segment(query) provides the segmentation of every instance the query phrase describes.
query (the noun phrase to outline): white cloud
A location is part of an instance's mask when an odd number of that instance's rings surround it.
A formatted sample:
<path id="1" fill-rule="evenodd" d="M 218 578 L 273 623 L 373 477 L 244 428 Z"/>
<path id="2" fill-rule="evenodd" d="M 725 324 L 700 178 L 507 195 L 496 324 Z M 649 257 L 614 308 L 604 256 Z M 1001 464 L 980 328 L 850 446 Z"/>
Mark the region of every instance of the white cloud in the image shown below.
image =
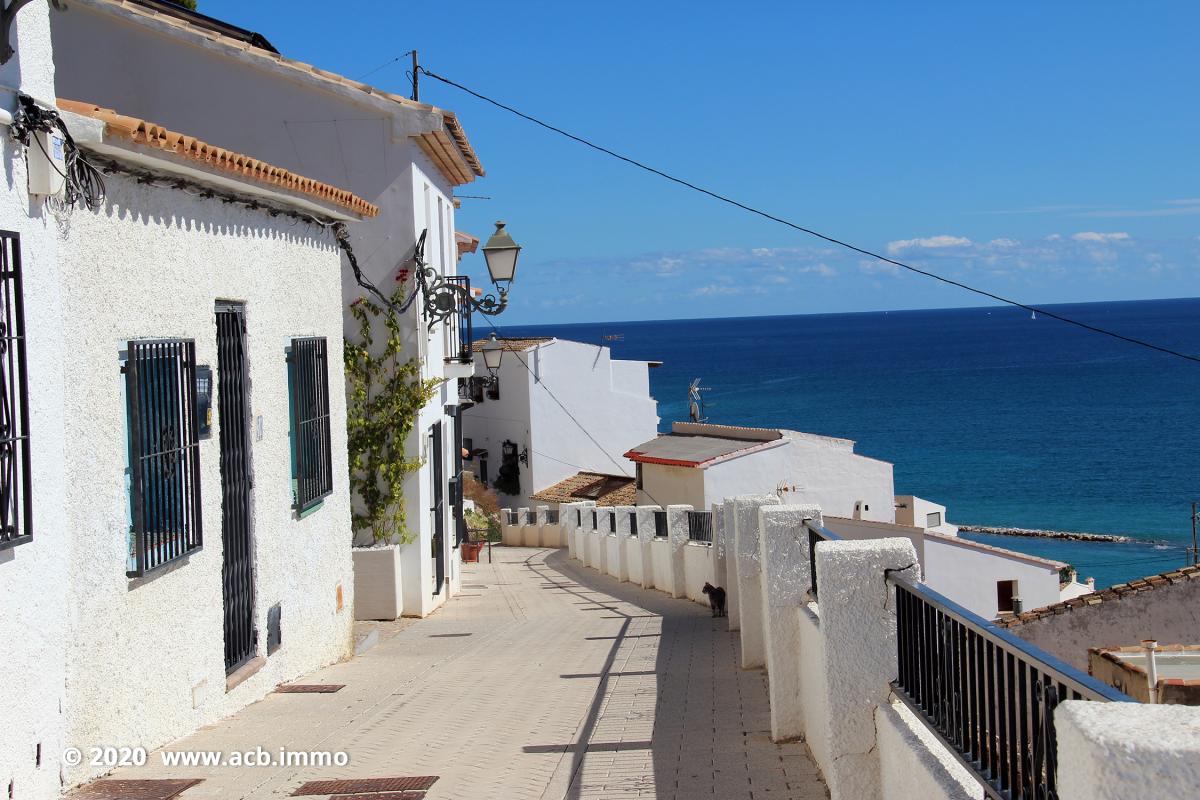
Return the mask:
<path id="1" fill-rule="evenodd" d="M 988 242 L 988 245 L 992 247 L 1003 248 L 1008 248 L 1015 247 L 1020 244 L 1017 240 L 1006 238 L 997 238 Z"/>
<path id="2" fill-rule="evenodd" d="M 1087 231 L 1089 232 L 1080 232 L 1072 235 L 1072 239 L 1079 242 L 1100 243 L 1109 243 L 1119 241 L 1126 241 L 1131 238 L 1127 232 L 1112 232 L 1108 233 Z"/>
<path id="3" fill-rule="evenodd" d="M 713 296 L 741 294 L 743 290 L 741 286 L 711 284 L 704 286 L 698 287 L 691 292 L 691 296 Z"/>
<path id="4" fill-rule="evenodd" d="M 967 238 L 948 235 L 938 235 L 932 237 L 893 241 L 887 245 L 887 249 L 890 254 L 898 253 L 911 248 L 934 249 L 969 246 L 973 243 Z"/>

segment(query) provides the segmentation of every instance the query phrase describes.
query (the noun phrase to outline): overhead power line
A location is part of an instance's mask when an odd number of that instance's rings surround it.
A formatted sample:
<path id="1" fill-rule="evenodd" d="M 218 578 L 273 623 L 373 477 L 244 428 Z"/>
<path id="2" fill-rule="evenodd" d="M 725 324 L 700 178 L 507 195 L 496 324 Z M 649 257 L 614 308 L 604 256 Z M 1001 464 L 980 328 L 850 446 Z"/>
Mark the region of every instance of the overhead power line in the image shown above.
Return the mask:
<path id="1" fill-rule="evenodd" d="M 419 72 L 532 123 L 613 158 L 724 203 L 859 254 L 999 302 L 1019 308 L 1092 332 L 1200 364 L 1200 357 L 1073 319 L 1041 307 L 1032 306 L 895 259 L 793 222 L 681 178 L 569 132 L 422 67 L 418 67 Z"/>

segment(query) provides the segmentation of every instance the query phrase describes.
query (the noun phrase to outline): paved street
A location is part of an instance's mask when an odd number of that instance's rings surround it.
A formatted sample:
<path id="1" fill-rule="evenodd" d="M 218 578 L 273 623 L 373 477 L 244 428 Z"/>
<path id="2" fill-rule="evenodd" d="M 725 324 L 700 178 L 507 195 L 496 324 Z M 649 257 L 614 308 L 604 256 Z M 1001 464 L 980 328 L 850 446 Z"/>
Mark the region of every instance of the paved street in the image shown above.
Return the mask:
<path id="1" fill-rule="evenodd" d="M 165 768 L 154 753 L 145 768 L 119 771 L 114 778 L 205 778 L 180 796 L 185 800 L 283 797 L 308 780 L 401 776 L 439 776 L 427 798 L 680 798 L 826 798 L 827 792 L 803 745 L 770 743 L 765 674 L 737 669 L 737 637 L 702 606 L 613 580 L 568 560 L 565 549 L 495 548 L 493 564 L 467 565 L 463 594 L 428 619 L 381 629 L 381 642 L 363 656 L 304 677 L 303 683 L 346 685 L 335 694 L 274 694 L 236 715 L 166 749 L 346 751 L 351 763 L 341 768 Z"/>

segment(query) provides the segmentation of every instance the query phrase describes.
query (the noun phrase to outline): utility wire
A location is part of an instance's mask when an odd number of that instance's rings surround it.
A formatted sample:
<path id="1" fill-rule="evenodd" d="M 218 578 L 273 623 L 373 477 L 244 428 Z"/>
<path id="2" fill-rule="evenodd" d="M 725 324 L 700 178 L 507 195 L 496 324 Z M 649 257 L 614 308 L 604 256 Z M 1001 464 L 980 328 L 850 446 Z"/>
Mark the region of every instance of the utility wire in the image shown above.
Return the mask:
<path id="1" fill-rule="evenodd" d="M 993 300 L 1039 314 L 1079 328 L 1200 364 L 1200 357 L 1073 319 L 1043 308 L 1026 304 L 908 264 L 793 222 L 698 185 L 583 138 L 539 119 L 422 67 L 417 67 L 420 73 L 470 94 L 474 97 L 578 143 L 684 187 L 745 211 L 854 252 Z"/>
<path id="2" fill-rule="evenodd" d="M 381 70 L 390 65 L 398 62 L 402 59 L 411 55 L 412 51 L 410 50 L 380 65 L 365 73 L 356 79 L 360 81 Z"/>

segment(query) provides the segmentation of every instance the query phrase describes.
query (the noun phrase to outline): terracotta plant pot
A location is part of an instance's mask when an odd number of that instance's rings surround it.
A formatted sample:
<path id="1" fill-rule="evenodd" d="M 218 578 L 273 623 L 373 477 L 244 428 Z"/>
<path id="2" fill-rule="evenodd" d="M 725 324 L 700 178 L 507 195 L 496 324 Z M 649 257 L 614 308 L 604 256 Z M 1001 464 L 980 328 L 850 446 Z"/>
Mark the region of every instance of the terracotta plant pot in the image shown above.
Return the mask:
<path id="1" fill-rule="evenodd" d="M 462 560 L 465 563 L 477 563 L 479 560 L 479 555 L 485 543 L 477 542 L 465 542 L 461 544 Z"/>

